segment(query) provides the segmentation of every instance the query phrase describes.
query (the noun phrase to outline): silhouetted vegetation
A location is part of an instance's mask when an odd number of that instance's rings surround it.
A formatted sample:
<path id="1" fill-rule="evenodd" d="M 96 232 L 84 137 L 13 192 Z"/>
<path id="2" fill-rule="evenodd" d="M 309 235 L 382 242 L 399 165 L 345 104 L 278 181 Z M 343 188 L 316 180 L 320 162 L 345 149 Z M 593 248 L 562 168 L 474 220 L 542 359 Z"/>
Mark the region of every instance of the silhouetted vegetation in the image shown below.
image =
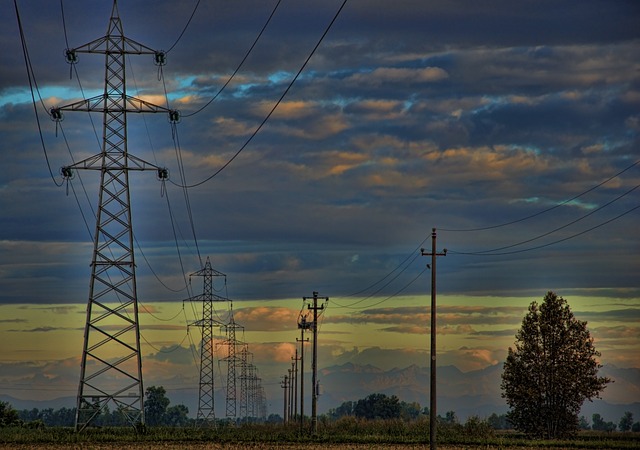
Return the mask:
<path id="1" fill-rule="evenodd" d="M 516 336 L 515 349 L 509 348 L 502 378 L 503 395 L 509 406 L 508 420 L 516 429 L 535 437 L 556 438 L 574 435 L 579 429 L 580 422 L 578 416 L 584 400 L 598 397 L 610 379 L 597 376 L 601 365 L 596 361 L 600 354 L 596 350 L 585 322 L 576 319 L 566 301 L 552 292 L 547 292 L 541 305 L 534 301 L 530 304 L 529 309 Z"/>

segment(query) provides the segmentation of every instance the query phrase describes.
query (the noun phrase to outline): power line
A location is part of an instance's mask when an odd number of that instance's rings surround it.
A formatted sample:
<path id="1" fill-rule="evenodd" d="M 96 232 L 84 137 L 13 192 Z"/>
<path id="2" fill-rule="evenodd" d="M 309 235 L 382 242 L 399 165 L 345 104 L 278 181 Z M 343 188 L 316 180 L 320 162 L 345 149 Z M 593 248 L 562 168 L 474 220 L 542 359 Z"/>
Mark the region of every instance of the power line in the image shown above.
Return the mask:
<path id="1" fill-rule="evenodd" d="M 522 245 L 539 239 L 545 237 L 570 226 L 590 216 L 623 198 L 640 187 L 640 184 L 639 184 L 610 201 L 584 215 L 574 220 L 554 229 L 529 239 L 513 244 L 489 250 L 474 252 L 474 254 L 485 254 L 497 252 Z"/>
<path id="2" fill-rule="evenodd" d="M 57 182 L 53 173 L 45 144 L 41 125 L 38 114 L 34 92 L 34 85 L 43 108 L 47 110 L 41 97 L 33 69 L 28 52 L 27 44 L 17 3 L 17 0 L 14 0 L 14 5 L 19 31 L 21 43 L 30 90 L 34 112 L 39 133 L 40 140 L 43 151 L 50 176 L 56 186 L 61 187 L 64 183 L 63 181 Z"/>
<path id="3" fill-rule="evenodd" d="M 174 43 L 165 53 L 169 53 L 178 43 L 181 39 L 185 33 L 195 15 L 200 3 L 200 0 L 198 0 L 191 14 L 191 15 L 182 31 Z"/>
<path id="4" fill-rule="evenodd" d="M 564 238 L 545 244 L 525 249 L 517 250 L 506 252 L 491 253 L 471 252 L 459 252 L 452 250 L 448 251 L 453 254 L 481 256 L 498 256 L 522 253 L 547 247 L 572 239 L 592 231 L 617 220 L 640 208 L 640 204 L 612 218 L 592 227 Z"/>
<path id="5" fill-rule="evenodd" d="M 398 273 L 386 283 L 368 296 L 361 299 L 349 305 L 341 305 L 338 303 L 335 304 L 339 307 L 348 308 L 353 308 L 353 306 L 363 302 L 367 300 L 375 295 L 394 281 L 407 270 L 410 265 L 415 261 L 420 254 L 415 252 L 412 260 Z M 386 276 L 378 282 L 378 283 L 388 277 L 392 272 Z"/>
<path id="6" fill-rule="evenodd" d="M 283 93 L 266 116 L 237 152 L 222 166 L 210 176 L 201 181 L 191 185 L 180 185 L 170 180 L 174 185 L 185 188 L 193 188 L 201 185 L 209 181 L 215 177 L 231 164 L 256 136 L 272 115 L 288 93 L 301 74 L 337 19 L 347 2 L 347 0 L 343 0 L 342 4 L 316 44 L 313 49 L 288 85 Z"/>
<path id="7" fill-rule="evenodd" d="M 187 114 L 183 115 L 183 117 L 190 117 L 200 112 L 209 106 L 218 97 L 231 81 L 235 76 L 243 65 L 261 37 L 270 22 L 282 0 L 278 0 L 272 11 L 270 15 L 255 39 L 253 43 L 246 53 L 241 61 L 232 74 L 214 96 L 204 105 L 194 112 Z"/>
<path id="8" fill-rule="evenodd" d="M 521 222 L 538 216 L 556 209 L 570 203 L 592 191 L 600 187 L 634 167 L 640 163 L 640 159 L 636 161 L 622 170 L 596 185 L 571 198 L 546 209 L 542 210 L 530 215 L 511 221 L 490 226 L 466 229 L 455 229 L 439 228 L 440 231 L 453 232 L 468 232 L 483 231 L 507 226 Z"/>
<path id="9" fill-rule="evenodd" d="M 411 280 L 401 288 L 391 295 L 383 299 L 378 301 L 375 303 L 358 308 L 352 308 L 349 306 L 338 306 L 344 308 L 349 308 L 357 310 L 362 310 L 367 308 L 371 308 L 379 305 L 399 295 L 412 285 L 416 281 L 430 268 L 426 267 Z M 335 305 L 338 304 L 334 301 L 331 303 Z"/>

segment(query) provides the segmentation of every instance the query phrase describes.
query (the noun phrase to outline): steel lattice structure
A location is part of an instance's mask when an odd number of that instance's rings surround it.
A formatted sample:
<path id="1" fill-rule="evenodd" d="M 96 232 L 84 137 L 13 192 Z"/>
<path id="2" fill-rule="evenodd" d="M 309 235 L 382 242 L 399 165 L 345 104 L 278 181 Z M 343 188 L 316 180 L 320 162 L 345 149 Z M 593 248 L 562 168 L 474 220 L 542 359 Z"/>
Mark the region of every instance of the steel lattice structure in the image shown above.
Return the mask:
<path id="1" fill-rule="evenodd" d="M 212 268 L 209 257 L 207 259 L 204 268 L 190 275 L 203 277 L 203 295 L 191 297 L 188 301 L 201 301 L 203 306 L 202 319 L 194 321 L 191 325 L 201 327 L 202 333 L 199 390 L 199 402 L 196 422 L 197 426 L 213 426 L 215 421 L 214 380 L 214 350 L 213 327 L 224 325 L 214 318 L 213 302 L 228 302 L 229 300 L 213 293 L 213 277 L 226 277 L 226 275 Z"/>
<path id="2" fill-rule="evenodd" d="M 230 318 L 227 324 L 223 327 L 227 334 L 227 339 L 225 343 L 228 349 L 226 358 L 224 358 L 227 363 L 227 381 L 226 404 L 226 417 L 236 417 L 237 409 L 237 392 L 236 373 L 237 363 L 239 359 L 237 356 L 236 347 L 242 344 L 237 341 L 236 336 L 236 331 L 245 329 L 234 321 L 233 313 L 231 310 Z"/>
<path id="3" fill-rule="evenodd" d="M 248 371 L 250 363 L 248 361 L 252 354 L 248 350 L 247 344 L 244 344 L 241 349 L 240 354 L 240 390 L 239 413 L 240 417 L 246 420 L 248 417 L 248 411 L 249 407 L 248 402 L 248 383 L 249 375 Z"/>
<path id="4" fill-rule="evenodd" d="M 148 113 L 167 112 L 172 121 L 178 120 L 177 112 L 127 95 L 125 63 L 127 55 L 153 55 L 156 64 L 164 64 L 164 53 L 153 50 L 124 36 L 116 1 L 114 1 L 106 35 L 79 47 L 65 50 L 68 63 L 76 63 L 78 53 L 105 54 L 105 81 L 104 94 L 50 110 L 53 120 L 62 120 L 62 111 L 100 112 L 103 116 L 103 136 L 101 153 L 61 169 L 63 176 L 68 179 L 73 178 L 75 169 L 97 170 L 101 174 L 91 270 L 89 297 L 87 308 L 75 426 L 77 431 L 83 430 L 103 411 L 110 405 L 123 414 L 132 426 L 144 425 L 144 398 L 135 266 L 129 184 L 129 171 L 156 170 L 159 178 L 167 179 L 167 171 L 127 153 L 127 113 Z"/>

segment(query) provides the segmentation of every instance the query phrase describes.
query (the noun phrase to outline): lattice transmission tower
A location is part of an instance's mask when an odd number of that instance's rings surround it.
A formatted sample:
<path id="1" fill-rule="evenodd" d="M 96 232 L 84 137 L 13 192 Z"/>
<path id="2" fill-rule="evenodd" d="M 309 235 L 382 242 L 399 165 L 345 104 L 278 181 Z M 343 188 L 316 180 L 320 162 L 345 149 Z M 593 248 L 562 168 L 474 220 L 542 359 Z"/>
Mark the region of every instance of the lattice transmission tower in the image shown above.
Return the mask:
<path id="1" fill-rule="evenodd" d="M 244 330 L 243 326 L 236 323 L 233 316 L 233 310 L 231 309 L 229 321 L 222 327 L 226 332 L 227 337 L 225 343 L 227 350 L 227 355 L 224 359 L 227 364 L 227 378 L 226 401 L 226 417 L 230 417 L 235 418 L 237 413 L 237 366 L 240 359 L 238 356 L 237 348 L 243 345 L 236 338 L 236 334 L 237 330 Z"/>
<path id="2" fill-rule="evenodd" d="M 165 54 L 125 37 L 117 6 L 114 0 L 106 35 L 81 46 L 65 50 L 67 62 L 75 64 L 80 53 L 105 55 L 105 70 L 104 91 L 101 95 L 52 109 L 50 113 L 53 120 L 61 121 L 63 111 L 83 111 L 89 113 L 102 113 L 103 121 L 101 153 L 61 169 L 61 173 L 67 180 L 74 177 L 76 169 L 97 170 L 101 174 L 86 318 L 75 424 L 76 431 L 81 431 L 111 405 L 122 414 L 132 426 L 144 425 L 144 396 L 138 313 L 138 296 L 136 284 L 136 267 L 134 258 L 129 183 L 129 171 L 156 170 L 159 179 L 167 179 L 167 170 L 129 154 L 127 146 L 127 113 L 168 113 L 171 121 L 175 122 L 180 117 L 178 113 L 127 94 L 125 64 L 128 55 L 152 55 L 157 66 L 165 63 Z"/>
<path id="3" fill-rule="evenodd" d="M 202 318 L 191 323 L 190 325 L 200 327 L 202 336 L 201 345 L 201 351 L 199 387 L 199 401 L 196 422 L 197 426 L 213 426 L 215 422 L 215 401 L 214 396 L 215 392 L 214 377 L 214 341 L 213 328 L 219 326 L 224 326 L 222 322 L 214 318 L 214 302 L 228 302 L 228 299 L 213 293 L 213 277 L 226 277 L 226 275 L 212 268 L 209 257 L 207 257 L 204 268 L 190 275 L 203 277 L 203 294 L 189 298 L 188 301 L 195 301 L 202 302 Z"/>
<path id="4" fill-rule="evenodd" d="M 248 351 L 248 346 L 245 342 L 241 347 L 240 354 L 240 376 L 239 374 L 240 386 L 239 417 L 246 421 L 249 416 L 249 372 L 250 360 L 252 357 L 252 353 Z"/>

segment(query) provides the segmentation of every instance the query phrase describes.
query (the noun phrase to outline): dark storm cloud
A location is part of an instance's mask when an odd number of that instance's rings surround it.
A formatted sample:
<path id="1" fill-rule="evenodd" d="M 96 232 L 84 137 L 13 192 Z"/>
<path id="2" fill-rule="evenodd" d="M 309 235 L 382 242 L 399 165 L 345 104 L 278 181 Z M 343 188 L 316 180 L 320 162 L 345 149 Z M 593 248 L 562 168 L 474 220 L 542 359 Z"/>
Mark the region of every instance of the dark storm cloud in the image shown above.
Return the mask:
<path id="1" fill-rule="evenodd" d="M 147 266 L 174 287 L 184 284 L 179 272 L 197 270 L 197 253 L 213 254 L 216 267 L 230 275 L 236 298 L 286 296 L 310 291 L 310 285 L 338 295 L 363 289 L 393 270 L 428 234 L 431 227 L 470 228 L 517 220 L 581 193 L 634 162 L 640 128 L 639 32 L 634 21 L 639 9 L 635 2 L 422 2 L 405 0 L 396 3 L 350 1 L 296 83 L 251 144 L 217 178 L 189 191 L 191 209 L 185 206 L 183 191 L 170 183 L 163 192 L 151 173 L 131 176 L 134 231 L 147 258 L 137 258 L 141 284 L 153 298 L 169 298 Z M 164 106 L 164 89 L 184 117 L 173 132 L 161 115 L 129 116 L 129 151 L 170 169 L 173 183 L 199 183 L 225 164 L 248 139 L 280 97 L 336 11 L 341 2 L 283 2 L 247 62 L 219 98 L 200 113 L 188 117 L 211 99 L 237 66 L 275 5 L 254 1 L 232 4 L 203 2 L 182 38 L 169 53 L 161 82 L 150 55 L 128 59 L 130 92 Z M 98 179 L 95 173 L 78 173 L 70 185 L 56 189 L 50 181 L 30 100 L 15 16 L 3 15 L 0 39 L 5 45 L 0 83 L 4 179 L 0 186 L 4 264 L 1 270 L 4 302 L 69 296 L 46 288 L 26 295 L 18 287 L 32 279 L 66 281 L 74 299 L 84 299 Z M 602 241 L 590 233 L 547 250 L 493 258 L 449 255 L 441 270 L 443 291 L 481 294 L 538 293 L 554 286 L 570 289 L 636 289 L 637 262 L 627 250 L 638 245 L 629 229 L 635 214 L 611 223 L 606 230 L 617 239 Z M 19 5 L 34 71 L 46 106 L 69 104 L 81 97 L 75 71 L 64 60 L 65 39 L 59 2 L 29 2 Z M 637 167 L 571 205 L 513 227 L 480 233 L 440 233 L 442 245 L 464 253 L 508 246 L 558 228 L 637 185 Z M 196 3 L 156 2 L 119 2 L 119 8 L 126 35 L 153 48 L 168 50 L 180 34 Z M 44 139 L 53 174 L 59 182 L 58 167 L 99 152 L 101 117 L 69 113 L 56 128 L 39 106 Z M 81 45 L 103 35 L 112 6 L 103 2 L 67 2 L 64 6 L 69 46 Z M 574 226 L 530 245 L 544 244 L 594 226 L 633 207 L 638 194 L 631 194 Z M 102 56 L 81 54 L 77 69 L 83 90 L 100 93 L 104 75 Z M 390 295 L 409 283 L 425 266 L 420 260 L 378 295 Z M 588 255 L 611 253 L 607 271 L 596 270 Z M 22 266 L 6 257 L 20 246 Z M 177 262 L 175 236 L 184 261 Z M 192 244 L 194 228 L 201 247 Z M 176 159 L 184 164 L 184 181 Z"/>

